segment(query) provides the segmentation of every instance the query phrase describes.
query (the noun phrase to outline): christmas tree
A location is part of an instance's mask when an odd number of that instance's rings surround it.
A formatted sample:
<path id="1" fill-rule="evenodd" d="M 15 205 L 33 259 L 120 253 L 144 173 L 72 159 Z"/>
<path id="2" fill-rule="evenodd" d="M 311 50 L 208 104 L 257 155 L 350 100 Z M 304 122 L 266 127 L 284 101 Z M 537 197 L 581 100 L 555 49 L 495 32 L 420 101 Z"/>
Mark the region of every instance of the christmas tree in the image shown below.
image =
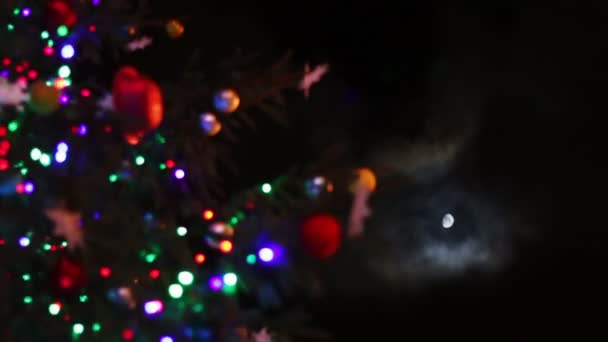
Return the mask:
<path id="1" fill-rule="evenodd" d="M 0 35 L 2 42 L 0 141 L 0 259 L 7 278 L 1 283 L 3 327 L 1 341 L 158 341 L 264 339 L 267 326 L 277 331 L 281 325 L 264 319 L 264 313 L 281 306 L 276 288 L 294 289 L 292 284 L 275 285 L 300 277 L 293 272 L 291 246 L 302 243 L 309 254 L 324 259 L 337 251 L 341 235 L 340 223 L 330 214 L 311 215 L 311 206 L 299 206 L 299 199 L 315 197 L 315 206 L 322 207 L 321 195 L 334 190 L 335 184 L 309 170 L 297 171 L 237 193 L 225 191 L 222 175 L 233 174 L 229 150 L 242 127 L 255 126 L 254 116 L 263 113 L 280 122 L 285 121 L 285 91 L 295 89 L 300 97 L 308 96 L 310 88 L 329 70 L 326 65 L 304 67 L 290 62 L 289 55 L 259 54 L 236 50 L 227 55 L 204 54 L 194 48 L 186 49 L 190 62 L 179 66 L 183 76 L 156 77 L 138 69 L 137 61 L 159 41 L 167 46 L 187 36 L 188 22 L 179 18 L 148 18 L 145 2 L 105 1 L 35 0 L 3 2 Z M 356 202 L 351 218 L 352 235 L 360 234 L 362 221 L 369 213 L 365 203 L 376 182 L 372 171 L 362 168 L 357 175 Z M 293 227 L 304 217 L 302 229 Z M 293 210 L 290 215 L 283 215 L 285 208 Z M 333 172 L 351 174 L 351 170 Z"/>

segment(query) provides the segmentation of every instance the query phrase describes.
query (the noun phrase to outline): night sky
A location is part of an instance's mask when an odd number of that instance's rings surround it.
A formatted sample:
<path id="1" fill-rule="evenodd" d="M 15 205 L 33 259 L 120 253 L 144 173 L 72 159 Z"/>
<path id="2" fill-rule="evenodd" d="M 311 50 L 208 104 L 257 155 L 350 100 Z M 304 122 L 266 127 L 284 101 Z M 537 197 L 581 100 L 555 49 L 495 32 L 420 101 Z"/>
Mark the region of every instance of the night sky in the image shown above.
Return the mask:
<path id="1" fill-rule="evenodd" d="M 380 186 L 372 198 L 373 216 L 362 241 L 347 241 L 340 256 L 323 266 L 327 297 L 311 306 L 319 321 L 344 341 L 356 336 L 405 335 L 424 326 L 438 327 L 458 322 L 472 326 L 487 321 L 509 330 L 545 322 L 587 320 L 601 304 L 606 289 L 600 275 L 606 275 L 604 197 L 606 168 L 603 118 L 607 112 L 608 50 L 608 10 L 605 5 L 559 4 L 532 7 L 528 1 L 464 1 L 458 5 L 437 1 L 410 1 L 389 3 L 371 2 L 342 6 L 284 2 L 279 6 L 225 4 L 198 14 L 191 40 L 222 38 L 217 47 L 260 44 L 269 49 L 295 48 L 295 62 L 330 63 L 333 71 L 313 90 L 311 101 L 294 101 L 291 112 L 294 124 L 288 129 L 267 125 L 254 135 L 241 157 L 242 166 L 267 165 L 238 185 L 257 182 L 263 174 L 280 174 L 286 165 L 314 159 L 317 153 L 334 144 L 346 143 L 347 151 L 336 161 L 345 165 L 366 164 L 378 170 Z M 285 148 L 251 161 L 251 148 L 270 149 L 279 141 Z M 441 228 L 441 218 L 448 212 L 456 217 L 451 229 Z M 498 318 L 510 318 L 509 326 Z M 336 133 L 319 136 L 316 131 Z"/>

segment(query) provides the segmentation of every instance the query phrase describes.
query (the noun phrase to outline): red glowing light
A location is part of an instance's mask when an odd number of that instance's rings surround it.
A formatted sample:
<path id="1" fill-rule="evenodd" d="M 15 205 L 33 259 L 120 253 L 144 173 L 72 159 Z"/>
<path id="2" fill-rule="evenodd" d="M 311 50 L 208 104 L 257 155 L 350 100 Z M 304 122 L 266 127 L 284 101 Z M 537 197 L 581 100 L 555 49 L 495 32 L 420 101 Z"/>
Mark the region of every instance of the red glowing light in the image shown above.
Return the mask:
<path id="1" fill-rule="evenodd" d="M 214 212 L 212 210 L 206 209 L 208 210 L 204 210 L 202 215 L 205 220 L 210 220 L 214 218 Z"/>
<path id="2" fill-rule="evenodd" d="M 221 252 L 226 253 L 226 254 L 231 252 L 233 248 L 233 246 L 232 242 L 227 240 L 224 240 L 219 243 L 219 248 Z"/>
<path id="3" fill-rule="evenodd" d="M 90 25 L 88 29 L 90 32 L 95 32 L 96 30 L 96 26 L 92 25 Z"/>
<path id="4" fill-rule="evenodd" d="M 150 278 L 154 279 L 158 279 L 160 276 L 160 271 L 158 269 L 154 269 L 149 272 L 149 274 Z"/>
<path id="5" fill-rule="evenodd" d="M 85 88 L 81 90 L 81 96 L 85 97 L 89 97 L 91 95 L 91 91 L 89 89 Z"/>
<path id="6" fill-rule="evenodd" d="M 59 280 L 59 286 L 63 289 L 71 289 L 73 286 L 73 282 L 71 278 L 67 276 L 62 276 Z"/>
<path id="7" fill-rule="evenodd" d="M 28 78 L 30 78 L 32 80 L 36 79 L 38 77 L 38 73 L 37 71 L 32 69 L 28 71 Z"/>
<path id="8" fill-rule="evenodd" d="M 0 171 L 6 171 L 10 166 L 8 160 L 1 158 L 0 159 Z"/>
<path id="9" fill-rule="evenodd" d="M 9 58 L 4 58 L 3 61 L 3 65 L 7 66 L 11 64 L 11 59 Z"/>
<path id="10" fill-rule="evenodd" d="M 50 46 L 45 46 L 47 47 L 44 47 L 43 51 L 44 55 L 49 56 L 50 56 L 54 54 L 54 48 Z"/>
<path id="11" fill-rule="evenodd" d="M 167 167 L 167 168 L 172 169 L 174 166 L 175 168 L 175 162 L 172 160 L 167 160 L 165 163 Z"/>
<path id="12" fill-rule="evenodd" d="M 112 131 L 112 126 L 110 125 L 105 125 L 104 128 L 104 132 L 107 133 L 111 133 Z"/>
<path id="13" fill-rule="evenodd" d="M 122 338 L 125 340 L 131 340 L 133 339 L 135 335 L 133 331 L 130 329 L 124 329 L 122 333 Z"/>
<path id="14" fill-rule="evenodd" d="M 8 130 L 6 126 L 0 126 L 0 137 L 4 137 L 8 134 Z"/>
<path id="15" fill-rule="evenodd" d="M 14 69 L 19 73 L 23 72 L 24 68 L 23 70 L 23 66 L 19 65 Z"/>
<path id="16" fill-rule="evenodd" d="M 108 278 L 111 274 L 111 269 L 108 267 L 105 266 L 100 268 L 100 276 L 104 278 Z"/>
<path id="17" fill-rule="evenodd" d="M 201 253 L 199 253 L 195 255 L 194 259 L 197 264 L 203 264 L 206 259 L 205 255 Z"/>
<path id="18" fill-rule="evenodd" d="M 7 240 L 1 239 L 0 240 L 0 245 L 5 245 L 6 241 Z"/>
<path id="19" fill-rule="evenodd" d="M 24 184 L 20 183 L 19 182 L 16 186 L 16 192 L 19 194 L 23 194 L 25 192 L 25 188 Z"/>

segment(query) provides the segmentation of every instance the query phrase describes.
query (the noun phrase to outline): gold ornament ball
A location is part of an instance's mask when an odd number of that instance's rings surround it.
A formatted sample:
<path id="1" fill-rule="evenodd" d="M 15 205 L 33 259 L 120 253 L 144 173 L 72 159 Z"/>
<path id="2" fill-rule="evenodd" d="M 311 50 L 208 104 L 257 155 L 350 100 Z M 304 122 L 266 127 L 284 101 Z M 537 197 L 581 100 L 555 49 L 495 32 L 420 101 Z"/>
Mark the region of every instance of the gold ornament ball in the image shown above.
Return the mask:
<path id="1" fill-rule="evenodd" d="M 52 86 L 47 86 L 44 81 L 38 80 L 31 84 L 29 91 L 30 93 L 29 107 L 35 112 L 39 114 L 46 115 L 50 114 L 59 108 L 60 92 L 59 90 Z"/>
<path id="2" fill-rule="evenodd" d="M 174 39 L 179 37 L 183 34 L 185 30 L 184 25 L 180 22 L 176 20 L 170 20 L 166 25 L 166 30 L 169 36 L 169 37 Z"/>
<path id="3" fill-rule="evenodd" d="M 352 184 L 350 190 L 355 193 L 359 188 L 363 188 L 372 193 L 376 189 L 377 183 L 376 176 L 372 170 L 368 168 L 360 168 L 356 170 L 356 179 Z"/>

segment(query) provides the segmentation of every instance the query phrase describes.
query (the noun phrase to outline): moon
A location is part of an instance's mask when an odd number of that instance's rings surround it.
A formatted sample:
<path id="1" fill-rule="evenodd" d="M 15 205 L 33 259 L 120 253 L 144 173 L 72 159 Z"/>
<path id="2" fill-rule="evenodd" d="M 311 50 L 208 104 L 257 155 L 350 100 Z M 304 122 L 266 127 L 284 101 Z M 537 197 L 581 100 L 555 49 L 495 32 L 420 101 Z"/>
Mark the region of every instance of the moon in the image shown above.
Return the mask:
<path id="1" fill-rule="evenodd" d="M 455 221 L 454 217 L 449 213 L 448 213 L 444 215 L 442 221 L 442 226 L 445 228 L 451 228 L 453 225 Z"/>

